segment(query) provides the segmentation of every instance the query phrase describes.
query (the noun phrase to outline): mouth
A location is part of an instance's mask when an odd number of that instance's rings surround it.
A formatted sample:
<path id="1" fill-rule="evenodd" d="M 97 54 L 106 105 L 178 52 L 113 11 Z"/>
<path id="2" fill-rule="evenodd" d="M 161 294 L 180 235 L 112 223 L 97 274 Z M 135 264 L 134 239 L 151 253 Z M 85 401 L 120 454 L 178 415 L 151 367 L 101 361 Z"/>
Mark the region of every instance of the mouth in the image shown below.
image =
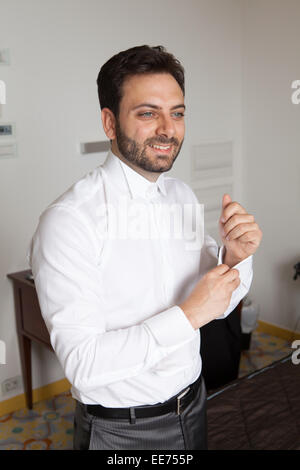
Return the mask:
<path id="1" fill-rule="evenodd" d="M 149 145 L 150 148 L 157 153 L 159 152 L 161 154 L 168 154 L 170 153 L 172 149 L 172 145 L 171 144 L 165 145 L 151 144 L 153 145 Z"/>

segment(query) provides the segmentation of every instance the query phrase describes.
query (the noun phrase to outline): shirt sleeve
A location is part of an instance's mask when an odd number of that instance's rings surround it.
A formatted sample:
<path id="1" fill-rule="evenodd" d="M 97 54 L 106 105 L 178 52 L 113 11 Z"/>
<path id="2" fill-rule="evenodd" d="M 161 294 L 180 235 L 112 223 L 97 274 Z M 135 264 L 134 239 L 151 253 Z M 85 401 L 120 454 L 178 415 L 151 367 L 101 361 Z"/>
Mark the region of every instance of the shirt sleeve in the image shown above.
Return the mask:
<path id="1" fill-rule="evenodd" d="M 236 265 L 231 268 L 239 270 L 240 282 L 239 286 L 233 291 L 229 305 L 226 311 L 217 319 L 224 319 L 235 309 L 241 300 L 245 297 L 249 290 L 253 279 L 253 256 L 251 255 Z M 205 242 L 201 250 L 200 273 L 202 276 L 208 271 L 218 265 L 223 264 L 223 257 L 224 247 L 219 247 L 215 240 L 207 234 L 205 236 Z"/>
<path id="2" fill-rule="evenodd" d="M 68 380 L 72 384 L 83 393 L 114 382 L 132 377 L 148 369 L 195 337 L 195 332 L 191 324 L 178 306 L 172 307 L 148 319 L 141 324 L 116 330 L 107 330 L 105 310 L 105 304 L 102 300 L 102 296 L 98 262 L 101 258 L 99 242 L 88 223 L 74 210 L 57 205 L 49 208 L 42 214 L 36 231 L 32 239 L 28 255 L 28 259 L 32 270 L 41 311 L 50 335 L 51 343 Z M 172 334 L 169 333 L 172 318 Z"/>
<path id="3" fill-rule="evenodd" d="M 239 270 L 240 283 L 238 287 L 233 292 L 231 298 L 230 303 L 227 309 L 222 316 L 218 317 L 218 319 L 222 319 L 227 317 L 236 307 L 239 303 L 246 295 L 249 291 L 252 282 L 253 276 L 253 256 L 251 255 L 239 263 L 232 267 L 233 268 Z M 219 251 L 218 260 L 218 265 L 223 264 L 223 258 L 224 246 L 222 246 Z"/>

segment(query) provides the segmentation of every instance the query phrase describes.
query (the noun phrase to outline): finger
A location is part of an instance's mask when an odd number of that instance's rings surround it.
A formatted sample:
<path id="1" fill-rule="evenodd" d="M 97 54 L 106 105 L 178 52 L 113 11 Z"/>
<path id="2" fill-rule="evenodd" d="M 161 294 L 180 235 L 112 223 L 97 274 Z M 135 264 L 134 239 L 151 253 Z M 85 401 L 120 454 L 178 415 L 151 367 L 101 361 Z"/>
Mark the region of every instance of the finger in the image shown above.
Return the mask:
<path id="1" fill-rule="evenodd" d="M 230 202 L 232 202 L 231 198 L 229 194 L 224 194 L 222 200 L 222 209 L 226 209 L 224 208 L 227 207 Z"/>
<path id="2" fill-rule="evenodd" d="M 211 270 L 213 272 L 219 275 L 223 275 L 229 271 L 230 271 L 230 269 L 228 265 L 224 264 L 220 264 Z"/>
<path id="3" fill-rule="evenodd" d="M 220 217 L 221 220 L 223 217 L 223 213 L 225 209 L 232 201 L 232 200 L 229 194 L 228 195 L 227 193 L 223 195 L 222 200 L 222 209 Z"/>
<path id="4" fill-rule="evenodd" d="M 226 223 L 221 230 L 222 232 L 222 236 L 226 237 L 237 225 L 245 223 L 254 223 L 254 216 L 250 214 L 234 214 Z"/>
<path id="5" fill-rule="evenodd" d="M 260 240 L 260 234 L 255 231 L 250 231 L 239 237 L 238 240 L 244 243 L 249 242 L 256 244 L 259 244 Z"/>
<path id="6" fill-rule="evenodd" d="M 239 277 L 235 279 L 234 279 L 231 284 L 231 285 L 234 291 L 238 286 L 239 286 L 241 281 Z"/>
<path id="7" fill-rule="evenodd" d="M 256 223 L 244 223 L 238 225 L 226 235 L 225 239 L 229 241 L 235 240 L 238 239 L 248 232 L 252 232 L 252 237 L 255 237 L 255 232 L 257 232 L 258 228 Z"/>
<path id="8" fill-rule="evenodd" d="M 235 202 L 231 202 L 224 208 L 223 208 L 221 216 L 220 221 L 225 224 L 229 219 L 231 217 L 235 214 L 246 214 L 247 212 L 239 203 Z"/>
<path id="9" fill-rule="evenodd" d="M 227 282 L 233 282 L 239 279 L 239 271 L 236 269 L 230 269 L 226 274 L 225 272 L 224 276 Z"/>

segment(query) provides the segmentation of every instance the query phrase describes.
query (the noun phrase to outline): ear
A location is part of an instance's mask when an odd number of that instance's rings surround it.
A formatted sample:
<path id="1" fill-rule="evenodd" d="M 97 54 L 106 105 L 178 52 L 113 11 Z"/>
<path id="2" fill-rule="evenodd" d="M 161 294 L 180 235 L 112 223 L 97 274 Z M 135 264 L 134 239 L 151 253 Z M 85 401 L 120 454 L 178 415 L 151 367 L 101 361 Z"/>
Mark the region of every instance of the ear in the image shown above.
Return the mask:
<path id="1" fill-rule="evenodd" d="M 103 108 L 101 112 L 101 117 L 104 131 L 109 140 L 114 140 L 116 136 L 115 125 L 116 122 L 114 114 L 109 108 Z"/>

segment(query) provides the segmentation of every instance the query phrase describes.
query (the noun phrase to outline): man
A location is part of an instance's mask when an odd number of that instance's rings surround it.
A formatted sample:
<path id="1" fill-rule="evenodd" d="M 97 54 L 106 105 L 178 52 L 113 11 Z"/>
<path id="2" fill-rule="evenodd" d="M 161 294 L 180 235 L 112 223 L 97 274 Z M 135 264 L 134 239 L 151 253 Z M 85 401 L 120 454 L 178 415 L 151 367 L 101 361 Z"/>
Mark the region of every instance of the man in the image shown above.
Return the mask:
<path id="1" fill-rule="evenodd" d="M 104 164 L 85 176 L 49 206 L 42 215 L 32 241 L 30 259 L 42 313 L 50 333 L 52 345 L 72 387 L 72 395 L 76 401 L 74 429 L 74 449 L 206 449 L 206 391 L 201 375 L 200 340 L 199 328 L 214 319 L 223 318 L 231 312 L 248 291 L 252 280 L 252 256 L 261 241 L 261 232 L 253 217 L 227 195 L 223 196 L 220 228 L 223 245 L 219 251 L 216 242 L 208 236 L 191 241 L 190 236 L 174 236 L 174 228 L 167 227 L 169 219 L 158 207 L 196 208 L 198 202 L 192 190 L 178 179 L 165 176 L 177 157 L 184 139 L 184 72 L 180 63 L 162 47 L 139 46 L 119 53 L 103 65 L 97 80 L 103 127 L 112 147 Z M 188 225 L 201 225 L 195 211 L 187 214 Z M 175 211 L 175 222 L 185 224 Z M 150 232 L 140 234 L 139 229 L 147 226 Z"/>

